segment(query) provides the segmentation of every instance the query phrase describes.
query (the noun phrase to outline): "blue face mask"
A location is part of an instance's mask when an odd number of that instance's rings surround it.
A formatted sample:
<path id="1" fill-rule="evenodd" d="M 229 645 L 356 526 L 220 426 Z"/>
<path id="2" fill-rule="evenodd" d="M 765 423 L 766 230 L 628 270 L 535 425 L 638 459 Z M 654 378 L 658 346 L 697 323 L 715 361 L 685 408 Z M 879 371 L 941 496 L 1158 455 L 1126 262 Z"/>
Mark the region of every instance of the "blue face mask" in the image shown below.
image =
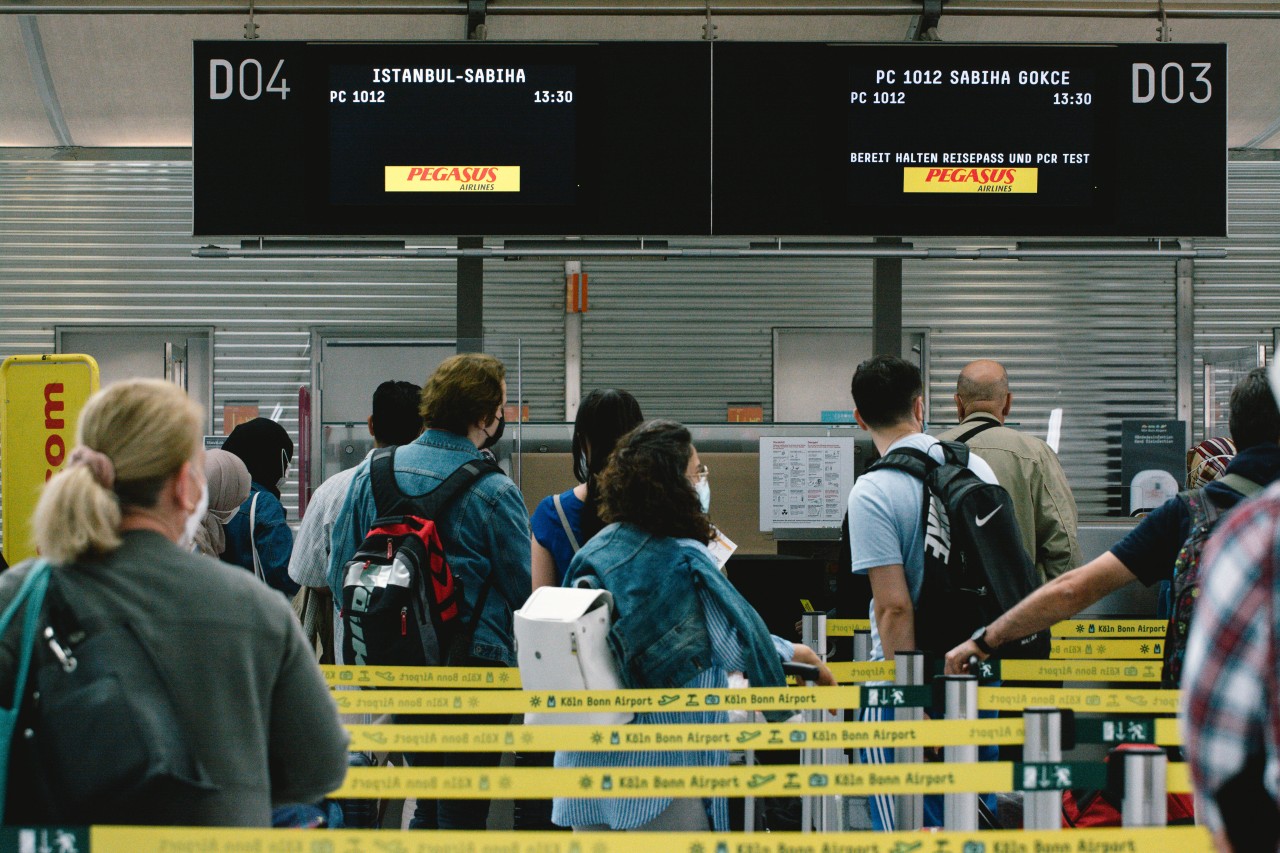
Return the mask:
<path id="1" fill-rule="evenodd" d="M 709 513 L 711 498 L 711 489 L 708 480 L 703 480 L 695 484 L 694 488 L 698 496 L 702 512 L 705 514 Z"/>

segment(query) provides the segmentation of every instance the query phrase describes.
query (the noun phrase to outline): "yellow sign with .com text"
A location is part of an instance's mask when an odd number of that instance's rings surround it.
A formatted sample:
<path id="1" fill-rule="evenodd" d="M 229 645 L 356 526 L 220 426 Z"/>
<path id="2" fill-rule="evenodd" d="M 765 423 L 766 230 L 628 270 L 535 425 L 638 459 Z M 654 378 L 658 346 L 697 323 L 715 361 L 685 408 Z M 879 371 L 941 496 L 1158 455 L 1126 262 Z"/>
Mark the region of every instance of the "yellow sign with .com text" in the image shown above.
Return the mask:
<path id="1" fill-rule="evenodd" d="M 30 520 L 44 483 L 61 470 L 74 445 L 79 414 L 89 397 L 99 389 L 99 373 L 96 361 L 88 355 L 50 355 L 13 356 L 0 363 L 0 507 L 3 513 L 3 554 L 10 565 L 36 555 L 30 528 Z"/>

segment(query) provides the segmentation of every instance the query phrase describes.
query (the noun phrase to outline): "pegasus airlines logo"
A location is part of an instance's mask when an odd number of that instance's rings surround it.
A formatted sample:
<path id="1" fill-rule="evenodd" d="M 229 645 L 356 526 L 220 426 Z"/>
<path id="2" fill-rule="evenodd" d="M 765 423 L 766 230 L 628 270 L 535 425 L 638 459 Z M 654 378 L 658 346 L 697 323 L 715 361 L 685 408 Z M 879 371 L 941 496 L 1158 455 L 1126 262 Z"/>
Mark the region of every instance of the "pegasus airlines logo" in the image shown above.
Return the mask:
<path id="1" fill-rule="evenodd" d="M 384 191 L 389 192 L 446 192 L 453 193 L 520 192 L 520 166 L 385 166 L 384 171 Z"/>

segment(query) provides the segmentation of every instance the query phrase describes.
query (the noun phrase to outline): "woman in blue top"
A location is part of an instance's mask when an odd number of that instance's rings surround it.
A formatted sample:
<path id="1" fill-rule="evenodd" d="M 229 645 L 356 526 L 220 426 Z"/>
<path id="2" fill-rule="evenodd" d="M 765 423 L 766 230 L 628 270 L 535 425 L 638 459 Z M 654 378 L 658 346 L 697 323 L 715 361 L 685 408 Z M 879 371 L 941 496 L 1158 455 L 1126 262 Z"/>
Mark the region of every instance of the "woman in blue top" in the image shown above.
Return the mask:
<path id="1" fill-rule="evenodd" d="M 237 426 L 224 442 L 222 449 L 234 454 L 243 461 L 252 478 L 250 495 L 225 527 L 226 545 L 221 558 L 226 562 L 241 566 L 263 577 L 267 584 L 291 597 L 301 588 L 289 578 L 287 571 L 294 539 L 279 495 L 286 480 L 294 448 L 291 438 L 281 425 L 267 418 L 256 418 Z"/>
<path id="2" fill-rule="evenodd" d="M 643 421 L 640 405 L 629 392 L 612 389 L 595 389 L 579 405 L 573 433 L 572 452 L 574 472 L 578 485 L 567 491 L 543 498 L 531 516 L 532 587 L 558 586 L 575 554 L 602 526 L 598 513 L 597 476 L 604 467 L 618 439 Z M 558 828 L 551 822 L 551 800 L 515 800 L 514 827 L 518 830 L 548 830 Z M 551 766 L 553 754 L 518 752 L 515 766 L 522 767 Z"/>
<path id="3" fill-rule="evenodd" d="M 580 405 L 575 422 L 572 444 L 574 473 L 579 485 L 565 492 L 543 498 L 531 516 L 533 589 L 543 586 L 559 585 L 574 555 L 602 526 L 598 513 L 598 490 L 595 477 L 603 470 L 618 439 L 643 421 L 640 405 L 631 394 L 623 390 L 598 389 L 591 392 Z"/>
<path id="4" fill-rule="evenodd" d="M 608 525 L 578 552 L 565 577 L 566 586 L 583 583 L 610 591 L 615 601 L 609 639 L 624 687 L 696 690 L 727 687 L 727 673 L 741 670 L 755 687 L 783 685 L 780 658 L 821 666 L 820 684 L 832 685 L 836 681 L 811 649 L 770 636 L 759 616 L 720 573 L 706 546 L 713 533 L 695 486 L 701 463 L 687 428 L 673 421 L 650 421 L 622 437 L 599 478 L 600 516 Z M 552 818 L 556 824 L 582 830 L 699 831 L 728 829 L 727 802 L 722 798 L 652 798 L 640 799 L 555 799 Z M 555 766 L 572 768 L 697 767 L 728 765 L 725 750 L 556 752 Z M 726 711 L 637 713 L 632 724 L 682 725 L 728 721 Z M 765 715 L 777 722 L 777 711 Z"/>

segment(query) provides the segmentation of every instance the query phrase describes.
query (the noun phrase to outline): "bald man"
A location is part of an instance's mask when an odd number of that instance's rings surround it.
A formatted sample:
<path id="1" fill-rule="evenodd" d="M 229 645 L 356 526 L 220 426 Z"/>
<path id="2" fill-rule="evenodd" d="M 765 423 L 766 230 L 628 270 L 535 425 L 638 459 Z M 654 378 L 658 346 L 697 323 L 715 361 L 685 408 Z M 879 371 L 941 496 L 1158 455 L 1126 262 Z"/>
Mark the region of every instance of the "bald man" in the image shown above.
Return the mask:
<path id="1" fill-rule="evenodd" d="M 994 470 L 1000 483 L 1011 496 L 1025 548 L 1046 581 L 1082 563 L 1077 536 L 1077 511 L 1073 495 L 1057 456 L 1045 442 L 1003 425 L 1013 404 L 1006 370 L 998 361 L 978 360 L 967 365 L 960 374 L 954 399 L 961 424 L 937 437 L 941 439 L 964 442 Z"/>

